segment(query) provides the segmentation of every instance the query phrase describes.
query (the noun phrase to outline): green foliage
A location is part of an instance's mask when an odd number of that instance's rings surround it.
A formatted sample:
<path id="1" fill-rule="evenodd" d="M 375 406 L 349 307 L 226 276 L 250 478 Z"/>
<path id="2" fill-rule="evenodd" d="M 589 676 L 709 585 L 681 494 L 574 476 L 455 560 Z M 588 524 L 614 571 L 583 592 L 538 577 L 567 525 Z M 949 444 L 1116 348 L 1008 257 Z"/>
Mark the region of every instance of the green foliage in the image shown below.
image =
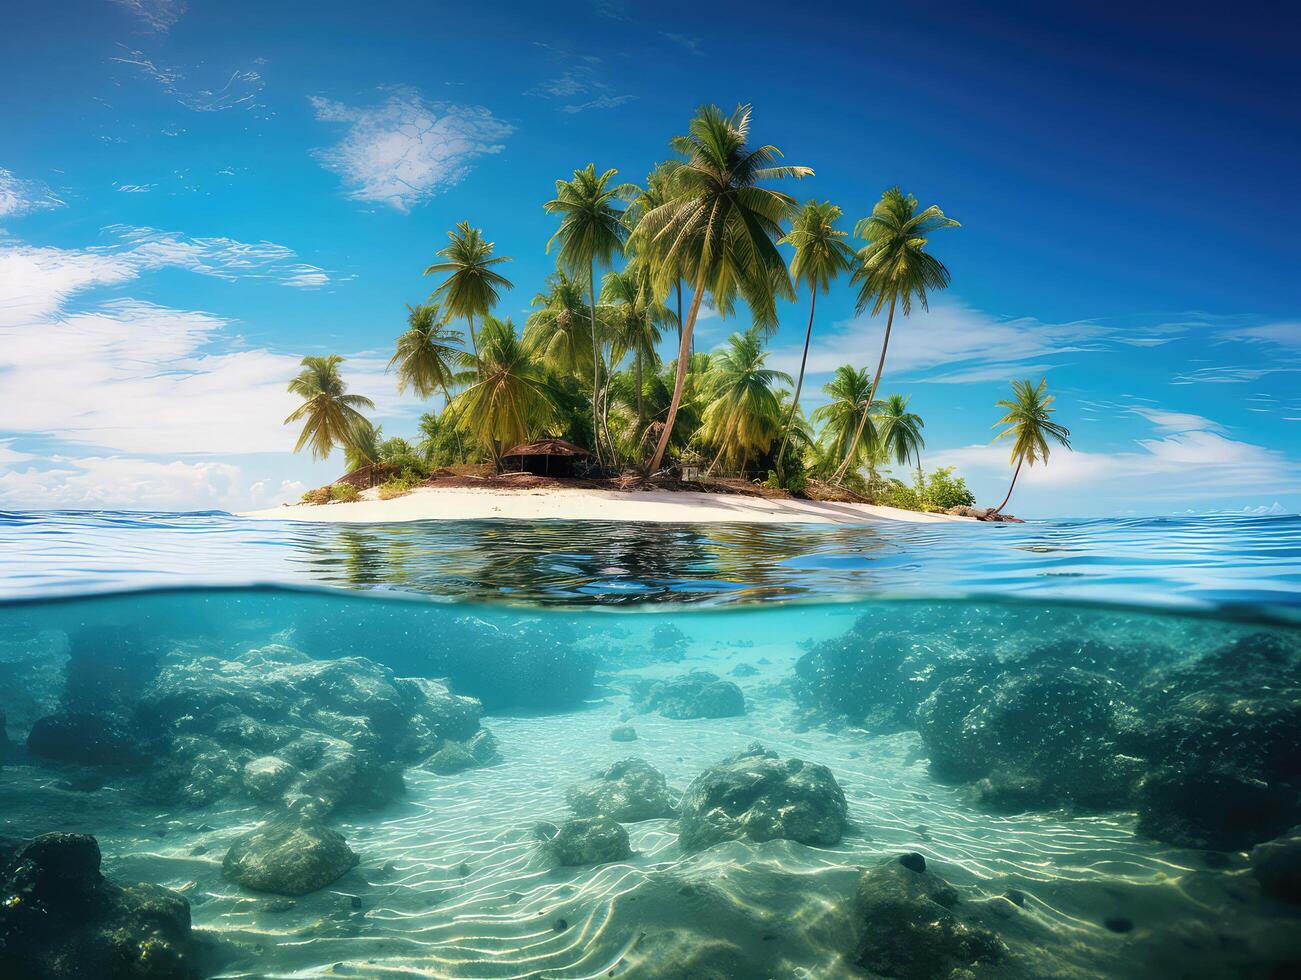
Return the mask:
<path id="1" fill-rule="evenodd" d="M 1049 440 L 1070 449 L 1069 430 L 1052 420 L 1054 396 L 1046 394 L 1046 377 L 1035 387 L 1029 379 L 1012 382 L 1015 397 L 1011 400 L 999 400 L 998 405 L 1008 410 L 998 424 L 1007 425 L 1006 429 L 995 436 L 995 441 L 1009 437 L 1013 439 L 1012 463 L 1026 462 L 1031 465 L 1037 462 L 1047 462 L 1050 453 Z"/>
<path id="2" fill-rule="evenodd" d="M 712 450 L 716 450 L 713 462 L 729 469 L 744 469 L 748 461 L 768 452 L 779 431 L 781 423 L 781 406 L 773 387 L 776 381 L 792 382 L 788 374 L 764 367 L 767 355 L 756 327 L 744 332 L 732 335 L 723 349 L 713 358 L 709 381 L 711 398 L 704 414 L 700 440 Z"/>
<path id="3" fill-rule="evenodd" d="M 300 499 L 302 504 L 313 505 L 322 505 L 328 503 L 331 498 L 331 492 L 329 487 L 320 487 L 304 492 Z"/>
<path id="4" fill-rule="evenodd" d="M 899 394 L 893 394 L 883 402 L 875 403 L 873 420 L 877 431 L 877 439 L 883 458 L 905 466 L 910 460 L 919 461 L 920 451 L 924 446 L 924 439 L 920 433 L 925 424 L 918 415 L 907 410 L 909 399 Z"/>
<path id="5" fill-rule="evenodd" d="M 944 510 L 959 506 L 975 506 L 975 495 L 966 486 L 964 478 L 953 475 L 953 467 L 940 467 L 928 474 L 925 485 L 926 503 L 933 508 Z"/>
<path id="6" fill-rule="evenodd" d="M 479 381 L 456 397 L 453 403 L 458 428 L 473 436 L 496 457 L 500 451 L 529 440 L 554 418 L 555 407 L 544 371 L 527 349 L 509 318 L 502 320 L 489 316 L 484 319 L 478 361 Z"/>
<path id="7" fill-rule="evenodd" d="M 386 370 L 396 368 L 398 393 L 403 393 L 410 386 L 420 398 L 427 398 L 439 391 L 448 396 L 449 389 L 455 385 L 456 368 L 467 366 L 468 356 L 455 345 L 463 343 L 463 334 L 448 328 L 437 304 L 423 304 L 415 307 L 408 305 L 407 330 L 397 338 L 395 353 L 388 363 Z"/>
<path id="8" fill-rule="evenodd" d="M 361 493 L 356 486 L 348 483 L 335 483 L 329 489 L 329 495 L 331 500 L 337 502 L 353 502 L 359 499 Z"/>
<path id="9" fill-rule="evenodd" d="M 947 268 L 937 259 L 925 251 L 929 236 L 936 231 L 960 226 L 958 222 L 945 216 L 938 206 L 932 205 L 919 212 L 917 198 L 905 194 L 896 186 L 885 191 L 869 216 L 858 222 L 854 233 L 868 243 L 858 252 L 860 263 L 850 282 L 859 283 L 858 310 L 870 309 L 873 316 L 897 301 L 906 316 L 911 314 L 913 299 L 919 301 L 923 309 L 928 309 L 928 290 L 946 288 L 951 280 Z"/>
<path id="10" fill-rule="evenodd" d="M 395 478 L 382 483 L 378 488 L 379 499 L 386 500 L 405 494 L 418 485 L 420 481 L 403 478 Z"/>
<path id="11" fill-rule="evenodd" d="M 442 300 L 447 315 L 453 318 L 472 320 L 477 316 L 487 315 L 499 300 L 499 289 L 513 289 L 513 284 L 492 268 L 500 263 L 511 261 L 509 257 L 493 255 L 495 244 L 484 240 L 482 232 L 465 221 L 458 224 L 454 230 L 448 232 L 449 244 L 437 253 L 445 261 L 431 265 L 425 269 L 424 275 L 443 273 L 447 276 L 432 294 Z"/>

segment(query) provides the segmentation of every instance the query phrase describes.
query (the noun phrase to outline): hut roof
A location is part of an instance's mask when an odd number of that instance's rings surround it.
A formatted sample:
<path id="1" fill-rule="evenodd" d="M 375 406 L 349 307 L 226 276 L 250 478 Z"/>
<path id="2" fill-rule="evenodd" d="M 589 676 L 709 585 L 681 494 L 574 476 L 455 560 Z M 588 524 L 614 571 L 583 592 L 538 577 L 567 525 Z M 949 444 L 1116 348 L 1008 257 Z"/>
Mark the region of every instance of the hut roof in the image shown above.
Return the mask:
<path id="1" fill-rule="evenodd" d="M 549 438 L 519 445 L 502 454 L 503 458 L 529 456 L 582 457 L 591 456 L 590 452 L 565 440 L 557 438 Z"/>

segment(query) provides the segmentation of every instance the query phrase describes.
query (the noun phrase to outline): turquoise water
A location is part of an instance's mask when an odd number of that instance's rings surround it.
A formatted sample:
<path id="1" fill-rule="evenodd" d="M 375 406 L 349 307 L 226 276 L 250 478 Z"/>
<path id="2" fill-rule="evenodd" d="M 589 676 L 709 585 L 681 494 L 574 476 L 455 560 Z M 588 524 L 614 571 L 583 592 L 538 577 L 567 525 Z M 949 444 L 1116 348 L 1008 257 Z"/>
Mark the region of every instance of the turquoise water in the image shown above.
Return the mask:
<path id="1" fill-rule="evenodd" d="M 336 527 L 248 523 L 223 515 L 0 515 L 0 704 L 8 743 L 0 741 L 0 976 L 68 976 L 36 947 L 77 942 L 76 975 L 270 977 L 1282 977 L 1301 966 L 1301 674 L 1297 518 L 1090 521 L 1017 526 L 815 528 L 467 524 Z M 21 867 L 45 867 L 21 842 L 49 833 L 94 835 L 108 880 L 161 886 L 184 898 L 193 929 L 156 910 L 115 927 L 111 974 L 95 911 Z"/>

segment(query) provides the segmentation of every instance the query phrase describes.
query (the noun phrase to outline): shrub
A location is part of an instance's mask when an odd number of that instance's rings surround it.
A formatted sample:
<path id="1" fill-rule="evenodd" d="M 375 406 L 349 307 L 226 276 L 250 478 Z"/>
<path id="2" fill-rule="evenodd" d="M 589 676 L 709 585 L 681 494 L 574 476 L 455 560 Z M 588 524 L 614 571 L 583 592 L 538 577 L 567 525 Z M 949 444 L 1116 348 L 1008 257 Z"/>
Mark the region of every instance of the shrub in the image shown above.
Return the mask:
<path id="1" fill-rule="evenodd" d="M 887 478 L 874 485 L 871 496 L 876 504 L 909 510 L 921 510 L 922 506 L 915 489 L 896 479 Z"/>
<path id="2" fill-rule="evenodd" d="M 381 500 L 387 500 L 405 494 L 420 482 L 419 480 L 407 479 L 399 477 L 385 482 L 378 487 L 378 495 Z"/>
<path id="3" fill-rule="evenodd" d="M 321 505 L 329 502 L 331 496 L 329 487 L 322 487 L 307 491 L 301 496 L 301 503 L 311 505 Z"/>
<path id="4" fill-rule="evenodd" d="M 348 483 L 336 483 L 329 488 L 329 495 L 332 500 L 338 502 L 352 502 L 358 500 L 360 496 L 360 492 L 356 486 Z"/>
<path id="5" fill-rule="evenodd" d="M 967 488 L 964 478 L 953 476 L 953 467 L 943 467 L 937 469 L 928 475 L 926 483 L 926 494 L 927 502 L 930 506 L 943 510 L 959 506 L 975 506 L 975 495 Z"/>

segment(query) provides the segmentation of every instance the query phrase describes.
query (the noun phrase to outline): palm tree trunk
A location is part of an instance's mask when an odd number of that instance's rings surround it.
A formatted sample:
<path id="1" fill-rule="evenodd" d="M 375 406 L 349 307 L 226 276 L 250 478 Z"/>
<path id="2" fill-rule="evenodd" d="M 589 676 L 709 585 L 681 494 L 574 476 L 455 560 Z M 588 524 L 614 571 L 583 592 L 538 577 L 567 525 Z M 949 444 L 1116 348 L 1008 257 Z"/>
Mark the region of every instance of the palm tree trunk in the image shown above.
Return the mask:
<path id="1" fill-rule="evenodd" d="M 897 297 L 892 297 L 884 337 L 882 349 L 875 376 L 869 392 L 863 415 L 859 423 L 845 459 L 836 472 L 833 478 L 833 483 L 839 483 L 843 478 L 853 457 L 864 427 L 881 378 L 889 342 Z"/>
<path id="2" fill-rule="evenodd" d="M 643 356 L 640 348 L 636 351 L 635 366 L 635 377 L 637 389 L 637 436 L 639 444 L 645 426 L 643 387 Z"/>
<path id="3" fill-rule="evenodd" d="M 592 407 L 593 413 L 593 442 L 596 453 L 598 465 L 604 466 L 603 454 L 600 435 L 601 431 L 599 406 L 600 392 L 600 360 L 598 348 L 594 292 L 594 262 L 589 262 L 589 308 L 594 362 L 593 371 Z"/>
<path id="4" fill-rule="evenodd" d="M 809 350 L 815 310 L 817 289 L 813 288 L 811 292 L 810 313 L 806 332 L 801 363 L 791 408 L 783 428 L 782 438 L 776 460 L 776 468 L 780 479 L 784 476 L 784 470 L 783 461 L 791 424 L 798 408 Z"/>
<path id="5" fill-rule="evenodd" d="M 677 328 L 680 344 L 683 330 L 682 313 L 682 285 L 680 277 L 675 283 L 677 303 Z"/>
<path id="6" fill-rule="evenodd" d="M 451 414 L 451 423 L 456 436 L 458 456 L 464 461 L 465 454 L 463 440 L 457 424 L 459 413 L 452 410 L 452 397 L 445 384 L 442 388 L 445 399 L 445 410 Z"/>
<path id="7" fill-rule="evenodd" d="M 669 408 L 664 427 L 647 472 L 652 474 L 658 470 L 670 440 L 683 393 L 690 356 L 689 351 L 695 324 L 704 291 L 703 279 L 696 286 L 686 325 L 683 329 L 680 341 L 674 387 Z"/>
<path id="8" fill-rule="evenodd" d="M 1018 461 L 1009 490 L 1005 498 L 995 510 L 995 513 L 1001 513 L 1002 509 L 1009 501 L 1016 483 L 1022 464 L 1025 461 L 1023 455 Z"/>

